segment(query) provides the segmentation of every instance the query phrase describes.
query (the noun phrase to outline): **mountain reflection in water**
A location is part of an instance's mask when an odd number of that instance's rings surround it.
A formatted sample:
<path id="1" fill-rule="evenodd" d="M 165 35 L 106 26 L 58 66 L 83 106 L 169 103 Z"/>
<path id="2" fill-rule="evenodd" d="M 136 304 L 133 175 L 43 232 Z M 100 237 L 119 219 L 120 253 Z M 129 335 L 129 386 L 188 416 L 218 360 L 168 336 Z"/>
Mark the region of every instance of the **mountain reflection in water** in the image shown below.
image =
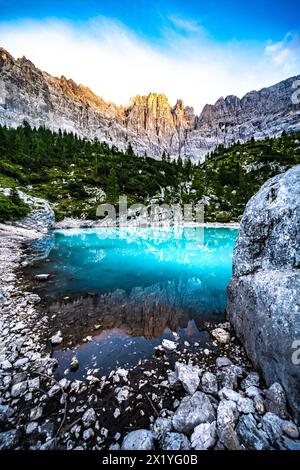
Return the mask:
<path id="1" fill-rule="evenodd" d="M 47 259 L 35 264 L 31 274 L 50 273 L 50 280 L 44 284 L 37 284 L 37 290 L 47 303 L 51 331 L 61 330 L 64 341 L 53 353 L 59 360 L 58 376 L 62 376 L 65 368 L 69 366 L 71 358 L 76 355 L 79 361 L 79 369 L 72 377 L 83 377 L 89 367 L 98 367 L 105 374 L 119 365 L 133 365 L 140 359 L 152 356 L 154 347 L 161 343 L 162 338 L 172 339 L 172 331 L 179 333 L 182 340 L 203 342 L 208 340 L 208 335 L 200 330 L 204 321 L 223 321 L 226 302 L 226 287 L 231 274 L 231 257 L 237 231 L 226 229 L 204 229 L 203 243 L 199 243 L 199 238 L 193 238 L 190 230 L 179 239 L 175 239 L 168 233 L 162 231 L 161 238 L 147 229 L 115 237 L 116 232 L 99 234 L 97 230 L 58 231 L 52 238 L 52 247 Z M 92 341 L 82 341 L 88 336 L 92 337 Z"/>

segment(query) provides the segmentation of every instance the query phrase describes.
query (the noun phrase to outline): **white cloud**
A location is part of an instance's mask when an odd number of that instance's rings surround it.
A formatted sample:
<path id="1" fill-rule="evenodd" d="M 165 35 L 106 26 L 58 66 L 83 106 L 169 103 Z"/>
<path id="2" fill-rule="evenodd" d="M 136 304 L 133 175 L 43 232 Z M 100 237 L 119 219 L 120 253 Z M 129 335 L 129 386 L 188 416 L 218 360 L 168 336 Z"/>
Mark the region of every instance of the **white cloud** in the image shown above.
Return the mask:
<path id="1" fill-rule="evenodd" d="M 178 97 L 200 112 L 205 103 L 213 103 L 221 96 L 232 94 L 241 96 L 248 91 L 270 85 L 300 71 L 300 55 L 295 54 L 295 42 L 284 39 L 282 43 L 252 43 L 240 42 L 218 43 L 196 24 L 176 17 L 177 23 L 164 30 L 161 40 L 153 44 L 139 37 L 121 23 L 101 17 L 85 23 L 73 23 L 55 20 L 25 21 L 10 23 L 0 23 L 0 44 L 16 57 L 24 55 L 39 67 L 56 76 L 63 75 L 87 86 L 105 99 L 125 105 L 133 95 L 140 94 L 147 94 L 151 91 L 166 93 L 173 105 Z M 182 27 L 190 34 L 184 34 L 179 31 Z"/>
<path id="2" fill-rule="evenodd" d="M 275 42 L 269 41 L 269 42 L 265 49 L 266 56 L 270 58 L 272 62 L 275 66 L 280 68 L 287 74 L 293 74 L 295 64 L 298 64 L 298 72 L 299 74 L 300 43 L 300 39 L 299 35 L 289 31 L 281 41 Z"/>

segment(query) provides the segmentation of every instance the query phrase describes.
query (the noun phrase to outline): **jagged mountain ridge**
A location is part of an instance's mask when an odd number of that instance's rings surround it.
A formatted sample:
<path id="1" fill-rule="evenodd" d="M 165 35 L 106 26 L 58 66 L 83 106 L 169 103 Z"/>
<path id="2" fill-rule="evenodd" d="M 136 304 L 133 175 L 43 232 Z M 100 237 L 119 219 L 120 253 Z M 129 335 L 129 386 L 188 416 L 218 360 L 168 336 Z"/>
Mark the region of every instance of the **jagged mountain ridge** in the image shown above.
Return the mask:
<path id="1" fill-rule="evenodd" d="M 33 126 L 44 125 L 54 130 L 60 129 L 74 132 L 83 137 L 90 138 L 97 138 L 121 149 L 126 149 L 129 141 L 137 155 L 146 155 L 158 158 L 165 152 L 172 157 L 190 158 L 194 161 L 202 161 L 208 153 L 220 144 L 228 145 L 238 140 L 243 142 L 253 137 L 261 139 L 267 136 L 278 136 L 283 130 L 291 131 L 300 130 L 300 106 L 292 102 L 291 98 L 294 91 L 292 85 L 300 76 L 292 77 L 268 88 L 250 92 L 240 99 L 234 95 L 221 98 L 213 105 L 205 105 L 199 117 L 195 115 L 193 108 L 184 106 L 183 100 L 178 100 L 174 108 L 170 105 L 166 96 L 162 94 L 151 93 L 147 96 L 137 96 L 131 100 L 128 106 L 118 106 L 104 100 L 96 95 L 88 88 L 64 77 L 56 78 L 42 71 L 26 58 L 15 59 L 5 50 L 0 47 L 0 123 L 15 127 L 25 119 Z"/>

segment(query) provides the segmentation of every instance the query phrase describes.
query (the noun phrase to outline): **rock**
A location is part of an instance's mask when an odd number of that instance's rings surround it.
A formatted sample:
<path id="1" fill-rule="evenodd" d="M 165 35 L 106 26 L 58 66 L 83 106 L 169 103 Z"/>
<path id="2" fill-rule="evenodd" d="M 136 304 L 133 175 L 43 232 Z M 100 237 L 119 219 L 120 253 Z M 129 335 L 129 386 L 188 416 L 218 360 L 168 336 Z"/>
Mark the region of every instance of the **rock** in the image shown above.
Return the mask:
<path id="1" fill-rule="evenodd" d="M 162 346 L 166 349 L 171 350 L 175 350 L 177 348 L 177 344 L 173 341 L 167 340 L 168 339 L 163 339 L 162 344 Z"/>
<path id="2" fill-rule="evenodd" d="M 245 389 L 245 393 L 249 398 L 253 398 L 257 396 L 260 396 L 261 392 L 261 390 L 254 386 L 250 386 Z"/>
<path id="3" fill-rule="evenodd" d="M 217 394 L 218 392 L 218 385 L 216 376 L 213 373 L 209 372 L 205 372 L 202 377 L 201 380 L 201 387 L 203 392 L 206 393 L 213 394 Z"/>
<path id="4" fill-rule="evenodd" d="M 299 431 L 296 425 L 291 421 L 283 420 L 282 425 L 282 430 L 289 438 L 296 439 L 299 437 Z"/>
<path id="5" fill-rule="evenodd" d="M 29 360 L 26 356 L 26 358 L 21 358 L 17 360 L 14 364 L 14 367 L 17 368 L 21 368 L 29 362 Z"/>
<path id="6" fill-rule="evenodd" d="M 271 448 L 268 442 L 267 435 L 264 431 L 257 428 L 257 425 L 253 415 L 249 414 L 241 417 L 236 429 L 237 435 L 241 443 L 243 443 L 247 450 L 267 450 Z"/>
<path id="7" fill-rule="evenodd" d="M 226 344 L 230 342 L 230 336 L 229 332 L 228 332 L 222 328 L 217 328 L 213 330 L 211 332 L 213 336 L 218 342 L 222 344 Z"/>
<path id="8" fill-rule="evenodd" d="M 61 331 L 59 331 L 54 335 L 52 336 L 50 340 L 53 345 L 59 344 L 63 341 L 63 337 L 62 336 Z"/>
<path id="9" fill-rule="evenodd" d="M 237 407 L 239 412 L 242 413 L 247 414 L 256 412 L 255 411 L 253 402 L 251 399 L 242 397 L 240 395 L 240 397 L 237 402 Z"/>
<path id="10" fill-rule="evenodd" d="M 216 441 L 216 422 L 214 421 L 210 423 L 202 423 L 195 427 L 193 434 L 191 436 L 191 444 L 193 449 L 198 450 L 205 450 L 209 449 L 213 447 Z"/>
<path id="11" fill-rule="evenodd" d="M 33 422 L 28 423 L 26 427 L 26 434 L 29 435 L 30 435 L 38 429 L 38 423 L 37 423 L 33 421 Z"/>
<path id="12" fill-rule="evenodd" d="M 129 398 L 129 388 L 127 386 L 123 386 L 118 392 L 116 397 L 119 403 L 121 403 Z"/>
<path id="13" fill-rule="evenodd" d="M 49 389 L 48 394 L 50 397 L 54 396 L 56 394 L 61 391 L 61 387 L 57 384 L 55 384 Z"/>
<path id="14" fill-rule="evenodd" d="M 4 370 L 8 370 L 12 368 L 12 365 L 10 361 L 6 360 L 5 360 L 1 362 L 0 365 L 1 369 Z"/>
<path id="15" fill-rule="evenodd" d="M 219 368 L 220 368 L 232 365 L 232 361 L 229 358 L 225 357 L 218 357 L 216 360 L 216 367 Z"/>
<path id="16" fill-rule="evenodd" d="M 75 372 L 78 368 L 78 359 L 74 356 L 71 360 L 70 367 L 71 371 Z"/>
<path id="17" fill-rule="evenodd" d="M 84 441 L 88 441 L 92 439 L 93 438 L 95 434 L 92 428 L 89 428 L 85 430 L 84 429 L 83 436 Z"/>
<path id="18" fill-rule="evenodd" d="M 139 429 L 131 432 L 125 436 L 121 446 L 121 450 L 153 450 L 154 446 L 153 432 L 143 429 Z"/>
<path id="19" fill-rule="evenodd" d="M 207 422 L 209 423 L 215 421 L 215 412 L 211 403 L 208 397 L 202 392 L 197 391 L 194 395 L 185 397 L 181 402 L 179 406 L 175 412 L 172 420 L 174 429 L 179 432 L 186 434 L 190 434 L 197 425 L 203 423 Z"/>
<path id="20" fill-rule="evenodd" d="M 154 423 L 153 426 L 153 435 L 154 439 L 158 440 L 162 440 L 166 433 L 172 431 L 172 418 L 166 418 L 158 417 Z"/>
<path id="21" fill-rule="evenodd" d="M 299 238 L 300 202 L 300 164 L 281 174 L 276 176 L 265 183 L 257 194 L 248 202 L 242 219 L 233 257 L 233 275 L 228 288 L 227 314 L 235 329 L 237 335 L 244 345 L 253 364 L 261 370 L 268 386 L 277 381 L 283 386 L 296 418 L 300 419 L 299 404 L 300 374 L 299 366 L 293 358 L 295 351 L 293 345 L 300 337 L 299 311 L 300 307 L 300 242 Z"/>
<path id="22" fill-rule="evenodd" d="M 5 432 L 0 432 L 0 450 L 6 450 L 14 448 L 18 443 L 19 441 L 19 433 L 17 430 L 13 429 Z"/>
<path id="23" fill-rule="evenodd" d="M 285 393 L 282 387 L 279 383 L 275 383 L 270 386 L 268 390 L 266 390 L 266 395 L 265 406 L 267 410 L 278 415 L 283 419 L 288 417 L 286 397 Z"/>
<path id="24" fill-rule="evenodd" d="M 221 400 L 219 403 L 217 410 L 217 424 L 219 429 L 222 429 L 229 425 L 231 425 L 234 427 L 238 419 L 239 415 L 237 408 L 237 406 L 235 402 L 231 400 Z"/>
<path id="25" fill-rule="evenodd" d="M 284 437 L 282 443 L 283 448 L 288 450 L 295 451 L 300 451 L 300 441 L 298 440 L 293 440 L 286 437 Z"/>
<path id="26" fill-rule="evenodd" d="M 259 395 L 255 395 L 253 399 L 255 409 L 259 415 L 263 415 L 265 412 L 265 406 L 263 398 Z"/>
<path id="27" fill-rule="evenodd" d="M 47 281 L 49 279 L 50 275 L 51 274 L 39 274 L 35 275 L 34 279 L 38 281 Z"/>
<path id="28" fill-rule="evenodd" d="M 118 443 L 114 443 L 109 446 L 109 450 L 113 450 L 118 451 L 120 450 L 120 445 Z"/>
<path id="29" fill-rule="evenodd" d="M 162 442 L 162 447 L 161 445 L 162 450 L 169 451 L 190 450 L 191 446 L 189 439 L 183 434 L 181 433 L 169 432 L 165 434 L 165 435 Z"/>
<path id="30" fill-rule="evenodd" d="M 95 410 L 92 408 L 90 408 L 86 410 L 82 417 L 82 422 L 85 428 L 88 428 L 95 424 L 97 418 Z"/>
<path id="31" fill-rule="evenodd" d="M 175 371 L 177 380 L 179 380 L 182 384 L 185 390 L 191 395 L 195 393 L 198 387 L 200 382 L 199 373 L 199 368 L 195 366 L 187 365 L 184 364 L 176 361 L 175 366 Z"/>
<path id="32" fill-rule="evenodd" d="M 40 405 L 33 408 L 30 411 L 30 420 L 35 421 L 39 419 L 40 419 L 43 414 L 43 407 Z"/>
<path id="33" fill-rule="evenodd" d="M 280 448 L 279 442 L 280 443 L 283 432 L 282 428 L 283 420 L 278 416 L 273 413 L 269 412 L 267 412 L 262 418 L 262 427 L 263 429 L 267 435 L 272 446 L 279 448 Z"/>
<path id="34" fill-rule="evenodd" d="M 258 373 L 253 371 L 249 373 L 246 378 L 241 381 L 241 388 L 244 390 L 248 389 L 250 387 L 255 387 L 259 388 L 260 382 L 260 377 Z"/>
<path id="35" fill-rule="evenodd" d="M 236 389 L 238 386 L 238 379 L 243 376 L 243 369 L 240 367 L 235 365 L 231 365 L 229 366 L 220 368 L 217 372 L 217 377 L 223 387 L 227 388 Z"/>
<path id="36" fill-rule="evenodd" d="M 14 384 L 12 387 L 11 392 L 12 397 L 18 397 L 24 394 L 27 390 L 28 383 L 27 380 Z"/>
<path id="37" fill-rule="evenodd" d="M 240 450 L 241 448 L 237 434 L 234 428 L 231 424 L 229 424 L 224 427 L 218 430 L 220 441 L 225 447 L 226 449 L 231 450 Z"/>
<path id="38" fill-rule="evenodd" d="M 8 419 L 9 418 L 12 416 L 14 411 L 13 410 L 9 405 L 4 405 L 0 404 L 0 424 L 1 424 L 5 423 Z"/>

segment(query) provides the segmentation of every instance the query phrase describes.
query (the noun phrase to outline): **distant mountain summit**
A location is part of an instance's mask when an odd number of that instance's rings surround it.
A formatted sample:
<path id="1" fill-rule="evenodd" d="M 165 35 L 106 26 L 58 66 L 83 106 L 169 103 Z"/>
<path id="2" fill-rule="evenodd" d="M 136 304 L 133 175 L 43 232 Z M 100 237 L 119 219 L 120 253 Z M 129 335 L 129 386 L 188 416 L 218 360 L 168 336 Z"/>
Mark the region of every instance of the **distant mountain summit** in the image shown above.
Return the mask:
<path id="1" fill-rule="evenodd" d="M 196 116 L 192 107 L 186 107 L 181 99 L 172 107 L 164 94 L 151 93 L 147 96 L 135 96 L 127 106 L 119 106 L 105 101 L 86 87 L 64 77 L 56 78 L 36 68 L 32 62 L 24 57 L 15 60 L 5 49 L 0 48 L 0 124 L 14 127 L 26 120 L 33 126 L 43 125 L 54 130 L 60 129 L 76 133 L 82 137 L 96 138 L 125 150 L 130 142 L 136 154 L 160 158 L 164 152 L 172 157 L 190 158 L 194 161 L 203 161 L 206 155 L 220 144 L 228 145 L 238 140 L 243 142 L 252 138 L 261 139 L 267 136 L 276 136 L 285 131 L 300 130 L 300 105 L 292 103 L 293 83 L 300 79 L 300 75 L 289 78 L 273 86 L 248 93 L 241 99 L 232 95 L 220 99 L 213 105 L 205 105 L 200 116 Z"/>

